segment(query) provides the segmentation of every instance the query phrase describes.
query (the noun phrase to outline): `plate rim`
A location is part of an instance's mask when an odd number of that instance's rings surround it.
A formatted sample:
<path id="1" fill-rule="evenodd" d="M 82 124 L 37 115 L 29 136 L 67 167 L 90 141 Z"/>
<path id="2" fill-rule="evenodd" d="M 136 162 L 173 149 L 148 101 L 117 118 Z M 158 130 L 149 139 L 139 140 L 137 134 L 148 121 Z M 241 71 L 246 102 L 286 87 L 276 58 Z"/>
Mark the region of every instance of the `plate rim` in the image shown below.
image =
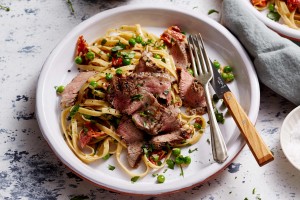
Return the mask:
<path id="1" fill-rule="evenodd" d="M 68 161 L 61 157 L 59 153 L 55 151 L 46 133 L 45 125 L 40 115 L 41 115 L 42 111 L 41 106 L 42 99 L 41 95 L 43 91 L 41 85 L 43 79 L 49 69 L 46 67 L 48 63 L 57 51 L 58 53 L 61 47 L 62 48 L 65 40 L 71 35 L 82 27 L 86 26 L 92 22 L 96 19 L 99 18 L 97 21 L 110 15 L 119 12 L 129 12 L 133 10 L 143 10 L 156 9 L 169 11 L 173 11 L 177 12 L 197 18 L 198 20 L 207 22 L 210 26 L 217 27 L 220 33 L 227 37 L 225 38 L 230 38 L 230 41 L 237 50 L 243 54 L 245 65 L 250 66 L 245 69 L 249 73 L 253 73 L 256 75 L 252 78 L 251 87 L 255 89 L 250 91 L 252 92 L 256 89 L 256 99 L 253 94 L 250 94 L 251 99 L 250 100 L 250 107 L 257 108 L 249 111 L 249 118 L 254 124 L 258 116 L 260 97 L 260 89 L 258 79 L 253 64 L 250 60 L 248 55 L 242 46 L 236 38 L 223 26 L 214 20 L 202 14 L 197 13 L 193 10 L 187 9 L 183 11 L 182 9 L 178 7 L 173 5 L 170 7 L 162 7 L 167 4 L 160 4 L 152 5 L 153 4 L 134 5 L 130 4 L 110 9 L 99 13 L 80 23 L 68 32 L 60 41 L 56 47 L 52 50 L 50 54 L 45 61 L 39 76 L 38 85 L 36 89 L 36 100 L 37 120 L 41 131 L 44 137 L 51 149 L 61 162 L 78 175 L 88 181 L 100 187 L 107 189 L 111 191 L 120 192 L 125 194 L 138 195 L 155 195 L 168 194 L 188 189 L 195 186 L 207 181 L 221 172 L 237 157 L 245 145 L 245 141 L 244 140 L 239 149 L 230 161 L 215 173 L 203 180 L 199 182 L 192 185 L 185 187 L 180 188 L 182 189 L 168 191 L 151 193 L 152 192 L 141 192 L 135 193 L 131 191 L 126 192 L 125 190 L 121 190 L 116 188 L 108 187 L 105 185 L 100 184 L 93 181 L 83 175 L 75 169 L 73 167 Z"/>

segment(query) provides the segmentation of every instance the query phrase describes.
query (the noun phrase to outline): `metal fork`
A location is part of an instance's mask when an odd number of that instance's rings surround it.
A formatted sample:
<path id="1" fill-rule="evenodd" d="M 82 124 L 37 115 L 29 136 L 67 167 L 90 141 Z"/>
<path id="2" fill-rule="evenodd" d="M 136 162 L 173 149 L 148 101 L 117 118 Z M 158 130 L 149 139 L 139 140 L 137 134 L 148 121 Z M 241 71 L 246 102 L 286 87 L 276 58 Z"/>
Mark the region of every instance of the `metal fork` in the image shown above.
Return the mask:
<path id="1" fill-rule="evenodd" d="M 200 33 L 195 35 L 190 35 L 188 38 L 188 44 L 191 60 L 192 66 L 194 73 L 195 78 L 201 83 L 204 89 L 207 105 L 211 135 L 212 152 L 214 160 L 219 163 L 223 163 L 228 157 L 227 152 L 227 148 L 224 139 L 217 122 L 212 104 L 211 97 L 208 86 L 213 76 L 213 73 L 211 63 L 206 53 L 203 41 Z"/>

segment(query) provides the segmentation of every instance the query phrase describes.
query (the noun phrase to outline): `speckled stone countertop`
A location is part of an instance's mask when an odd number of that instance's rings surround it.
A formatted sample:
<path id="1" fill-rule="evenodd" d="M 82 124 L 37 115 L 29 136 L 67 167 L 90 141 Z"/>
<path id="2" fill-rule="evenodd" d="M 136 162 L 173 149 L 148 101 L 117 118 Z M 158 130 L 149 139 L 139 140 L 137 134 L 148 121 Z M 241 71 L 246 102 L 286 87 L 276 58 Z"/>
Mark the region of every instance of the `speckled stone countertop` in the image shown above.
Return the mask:
<path id="1" fill-rule="evenodd" d="M 2 0 L 0 4 L 9 7 L 11 11 L 0 10 L 1 29 L 0 34 L 0 114 L 0 199 L 14 200 L 19 199 L 70 199 L 74 197 L 78 199 L 116 199 L 120 200 L 135 199 L 203 199 L 207 200 L 220 199 L 261 199 L 266 200 L 285 199 L 300 199 L 300 173 L 288 162 L 281 149 L 279 139 L 280 127 L 285 117 L 295 106 L 261 85 L 261 104 L 256 126 L 263 138 L 270 147 L 275 156 L 275 160 L 263 167 L 259 167 L 247 146 L 242 151 L 232 164 L 221 173 L 205 183 L 187 191 L 170 195 L 158 197 L 139 197 L 127 196 L 99 188 L 75 175 L 58 160 L 43 138 L 35 117 L 35 94 L 38 77 L 44 61 L 55 46 L 71 29 L 81 22 L 99 12 L 122 5 L 147 2 L 144 0 L 80 0 L 71 0 L 75 13 L 71 13 L 69 6 L 65 0 L 28 0 L 8 1 Z M 213 0 L 194 1 L 190 0 L 163 0 L 159 2 L 168 2 L 185 7 L 193 8 L 197 12 L 206 14 L 211 9 L 220 10 L 221 1 Z M 208 16 L 218 21 L 221 14 L 215 13 Z"/>

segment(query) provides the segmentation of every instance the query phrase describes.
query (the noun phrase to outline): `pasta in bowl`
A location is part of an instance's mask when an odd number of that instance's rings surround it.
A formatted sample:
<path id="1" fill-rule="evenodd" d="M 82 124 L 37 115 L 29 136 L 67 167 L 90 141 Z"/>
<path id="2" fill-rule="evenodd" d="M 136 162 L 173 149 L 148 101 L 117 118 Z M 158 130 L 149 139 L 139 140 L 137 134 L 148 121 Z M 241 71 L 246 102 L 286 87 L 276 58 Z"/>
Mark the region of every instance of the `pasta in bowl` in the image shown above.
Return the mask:
<path id="1" fill-rule="evenodd" d="M 112 138 L 104 143 L 109 144 L 109 155 L 114 154 L 110 158 L 106 156 L 88 163 L 81 160 L 68 145 L 67 136 L 73 142 L 70 134 L 72 118 L 76 120 L 77 133 L 81 135 L 81 130 L 88 135 L 101 137 L 103 131 L 94 124 L 89 124 L 88 118 L 98 118 L 99 116 L 84 117 L 90 114 L 84 114 L 85 109 L 92 110 L 94 114 L 106 111 L 101 108 L 112 108 L 111 100 L 115 97 L 94 100 L 90 93 L 82 92 L 82 102 L 73 101 L 74 105 L 68 104 L 63 109 L 72 109 L 75 114 L 70 120 L 63 118 L 66 125 L 67 137 L 65 137 L 61 126 L 62 112 L 61 102 L 64 96 L 58 97 L 53 88 L 58 85 L 57 90 L 61 92 L 59 84 L 65 86 L 75 80 L 82 85 L 89 82 L 87 90 L 101 96 L 106 91 L 97 80 L 93 81 L 91 77 L 99 73 L 85 70 L 76 70 L 84 65 L 89 66 L 85 60 L 93 57 L 92 53 L 77 59 L 77 39 L 82 35 L 87 42 L 89 46 L 93 46 L 93 42 L 99 40 L 98 45 L 102 43 L 102 38 L 106 36 L 106 31 L 112 28 L 118 28 L 125 24 L 131 25 L 141 24 L 142 28 L 157 38 L 169 27 L 175 24 L 188 33 L 192 34 L 201 32 L 209 56 L 223 64 L 228 64 L 235 67 L 234 72 L 236 79 L 228 85 L 237 98 L 243 107 L 250 118 L 254 122 L 257 116 L 259 108 L 259 85 L 253 66 L 244 49 L 235 37 L 226 29 L 218 23 L 205 15 L 170 6 L 153 4 L 151 5 L 133 5 L 121 7 L 102 12 L 82 22 L 66 35 L 62 41 L 58 44 L 48 57 L 41 72 L 37 86 L 36 107 L 36 114 L 42 134 L 56 156 L 70 169 L 80 177 L 108 190 L 131 194 L 156 195 L 185 190 L 208 180 L 224 170 L 240 152 L 245 143 L 236 126 L 234 120 L 226 115 L 226 121 L 221 127 L 228 150 L 228 158 L 222 165 L 212 161 L 209 129 L 203 124 L 204 134 L 198 125 L 194 126 L 195 119 L 190 118 L 194 112 L 194 107 L 187 111 L 187 117 L 182 112 L 179 116 L 178 109 L 173 110 L 167 106 L 159 107 L 162 112 L 171 114 L 175 113 L 177 117 L 172 119 L 176 121 L 186 121 L 188 127 L 200 130 L 194 134 L 201 138 L 193 145 L 181 146 L 181 142 L 172 148 L 172 152 L 169 159 L 174 161 L 179 150 L 180 155 L 176 161 L 182 165 L 182 170 L 177 164 L 171 170 L 172 164 L 167 157 L 171 149 L 161 158 L 161 165 L 166 162 L 165 167 L 159 169 L 149 168 L 149 173 L 142 178 L 133 177 L 124 171 L 117 161 L 116 156 L 117 146 L 121 147 L 120 160 L 128 170 L 136 175 L 141 175 L 147 170 L 141 155 L 138 168 L 130 167 L 127 156 L 129 151 L 115 139 L 105 134 L 105 139 Z M 156 83 L 163 82 L 163 86 L 176 91 L 177 89 L 174 84 L 169 84 L 167 80 L 176 81 L 175 77 L 166 69 L 162 76 L 158 74 L 150 78 L 137 75 L 134 70 L 126 75 L 126 68 L 145 57 L 145 61 L 149 60 L 140 52 L 136 51 L 133 57 L 131 46 L 127 45 L 125 53 L 120 54 L 120 58 L 131 59 L 130 64 L 126 64 L 128 60 L 122 62 L 122 66 L 114 67 L 107 77 L 112 80 L 106 80 L 106 71 L 102 75 L 101 81 L 111 83 L 115 77 L 119 86 L 125 87 L 124 81 L 131 83 L 135 80 L 141 81 L 145 78 L 147 83 Z M 128 102 L 141 103 L 144 98 L 157 105 L 155 102 L 161 103 L 171 101 L 174 97 L 163 89 L 154 96 L 155 100 L 145 93 L 134 93 L 128 98 Z M 80 142 L 75 144 L 84 155 L 93 156 L 91 147 L 95 149 L 92 143 L 97 141 L 94 136 L 87 145 L 82 148 Z M 112 107 L 120 112 L 115 115 L 107 114 L 103 116 L 121 120 L 112 120 L 119 123 L 123 126 L 127 125 L 126 120 L 121 121 L 123 113 L 118 108 Z M 162 55 L 158 56 L 156 52 L 148 52 L 150 59 L 165 64 Z M 141 112 L 136 116 L 140 124 L 140 128 L 145 128 L 143 121 L 147 122 L 144 116 L 148 113 Z M 188 70 L 176 71 L 179 79 L 191 76 Z M 149 158 L 156 167 L 160 164 L 155 162 L 163 154 L 157 153 Z M 110 124 L 100 123 L 104 127 L 117 133 L 117 127 L 113 124 L 116 129 L 110 129 Z M 100 148 L 95 151 L 98 156 L 107 154 Z M 79 98 L 77 89 L 69 94 Z M 173 58 L 175 65 L 185 66 L 185 62 L 179 63 Z M 100 59 L 92 49 L 87 51 L 95 53 L 94 58 Z M 148 146 L 141 148 L 146 155 Z M 69 117 L 70 113 L 66 111 L 65 118 Z M 95 69 L 102 67 L 92 64 Z M 152 16 L 160 16 L 160 21 Z M 80 79 L 75 78 L 83 72 Z M 139 82 L 132 86 L 141 86 Z M 114 50 L 122 51 L 117 46 Z M 82 64 L 75 64 L 74 57 L 77 62 Z M 115 59 L 119 64 L 121 59 Z M 147 36 L 143 41 L 148 42 Z M 147 47 L 140 43 L 145 50 Z M 135 42 L 139 41 L 135 35 Z M 85 102 L 89 106 L 82 106 Z M 199 126 L 203 122 L 198 120 Z M 124 114 L 131 118 L 132 115 Z M 193 134 L 188 134 L 191 139 Z M 153 49 L 165 51 L 165 49 Z M 158 79 L 163 81 L 152 81 Z M 164 181 L 164 184 L 157 184 Z M 127 38 L 128 43 L 131 38 Z M 165 179 L 159 175 L 164 175 Z"/>
<path id="2" fill-rule="evenodd" d="M 300 5 L 298 0 L 245 0 L 241 2 L 260 20 L 269 27 L 281 35 L 285 37 L 294 41 L 300 41 L 300 9 L 299 7 Z"/>
<path id="3" fill-rule="evenodd" d="M 80 72 L 66 87 L 63 91 L 58 91 L 61 95 L 61 107 L 64 109 L 61 114 L 61 125 L 66 141 L 75 154 L 84 162 L 89 163 L 114 154 L 119 165 L 132 178 L 143 177 L 153 169 L 161 169 L 168 163 L 176 164 L 176 157 L 175 161 L 170 159 L 171 153 L 174 148 L 195 144 L 201 137 L 206 125 L 205 119 L 201 116 L 206 112 L 206 104 L 202 86 L 195 79 L 192 75 L 186 49 L 186 38 L 178 26 L 171 26 L 159 38 L 144 29 L 137 23 L 136 25 L 124 25 L 116 29 L 109 29 L 106 34 L 89 45 L 81 35 L 77 40 L 75 61 Z M 138 174 L 133 172 L 127 167 L 136 168 L 141 160 L 146 167 L 144 172 Z M 127 149 L 128 163 L 123 163 L 120 158 L 122 149 Z M 190 158 L 182 156 L 182 164 L 190 164 Z M 181 163 L 177 163 L 181 167 Z"/>

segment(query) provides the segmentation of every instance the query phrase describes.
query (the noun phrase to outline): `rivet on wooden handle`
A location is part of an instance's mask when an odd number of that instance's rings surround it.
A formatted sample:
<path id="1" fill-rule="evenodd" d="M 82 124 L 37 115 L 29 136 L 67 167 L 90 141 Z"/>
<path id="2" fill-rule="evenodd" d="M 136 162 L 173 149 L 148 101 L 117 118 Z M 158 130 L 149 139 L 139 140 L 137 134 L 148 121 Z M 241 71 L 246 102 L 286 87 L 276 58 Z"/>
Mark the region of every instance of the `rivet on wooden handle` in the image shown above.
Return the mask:
<path id="1" fill-rule="evenodd" d="M 274 160 L 274 158 L 271 152 L 264 142 L 252 123 L 236 99 L 231 92 L 226 92 L 224 95 L 224 100 L 227 106 L 231 113 L 231 114 L 237 125 L 244 137 L 251 151 L 259 165 L 260 166 L 262 166 L 273 160 Z"/>

